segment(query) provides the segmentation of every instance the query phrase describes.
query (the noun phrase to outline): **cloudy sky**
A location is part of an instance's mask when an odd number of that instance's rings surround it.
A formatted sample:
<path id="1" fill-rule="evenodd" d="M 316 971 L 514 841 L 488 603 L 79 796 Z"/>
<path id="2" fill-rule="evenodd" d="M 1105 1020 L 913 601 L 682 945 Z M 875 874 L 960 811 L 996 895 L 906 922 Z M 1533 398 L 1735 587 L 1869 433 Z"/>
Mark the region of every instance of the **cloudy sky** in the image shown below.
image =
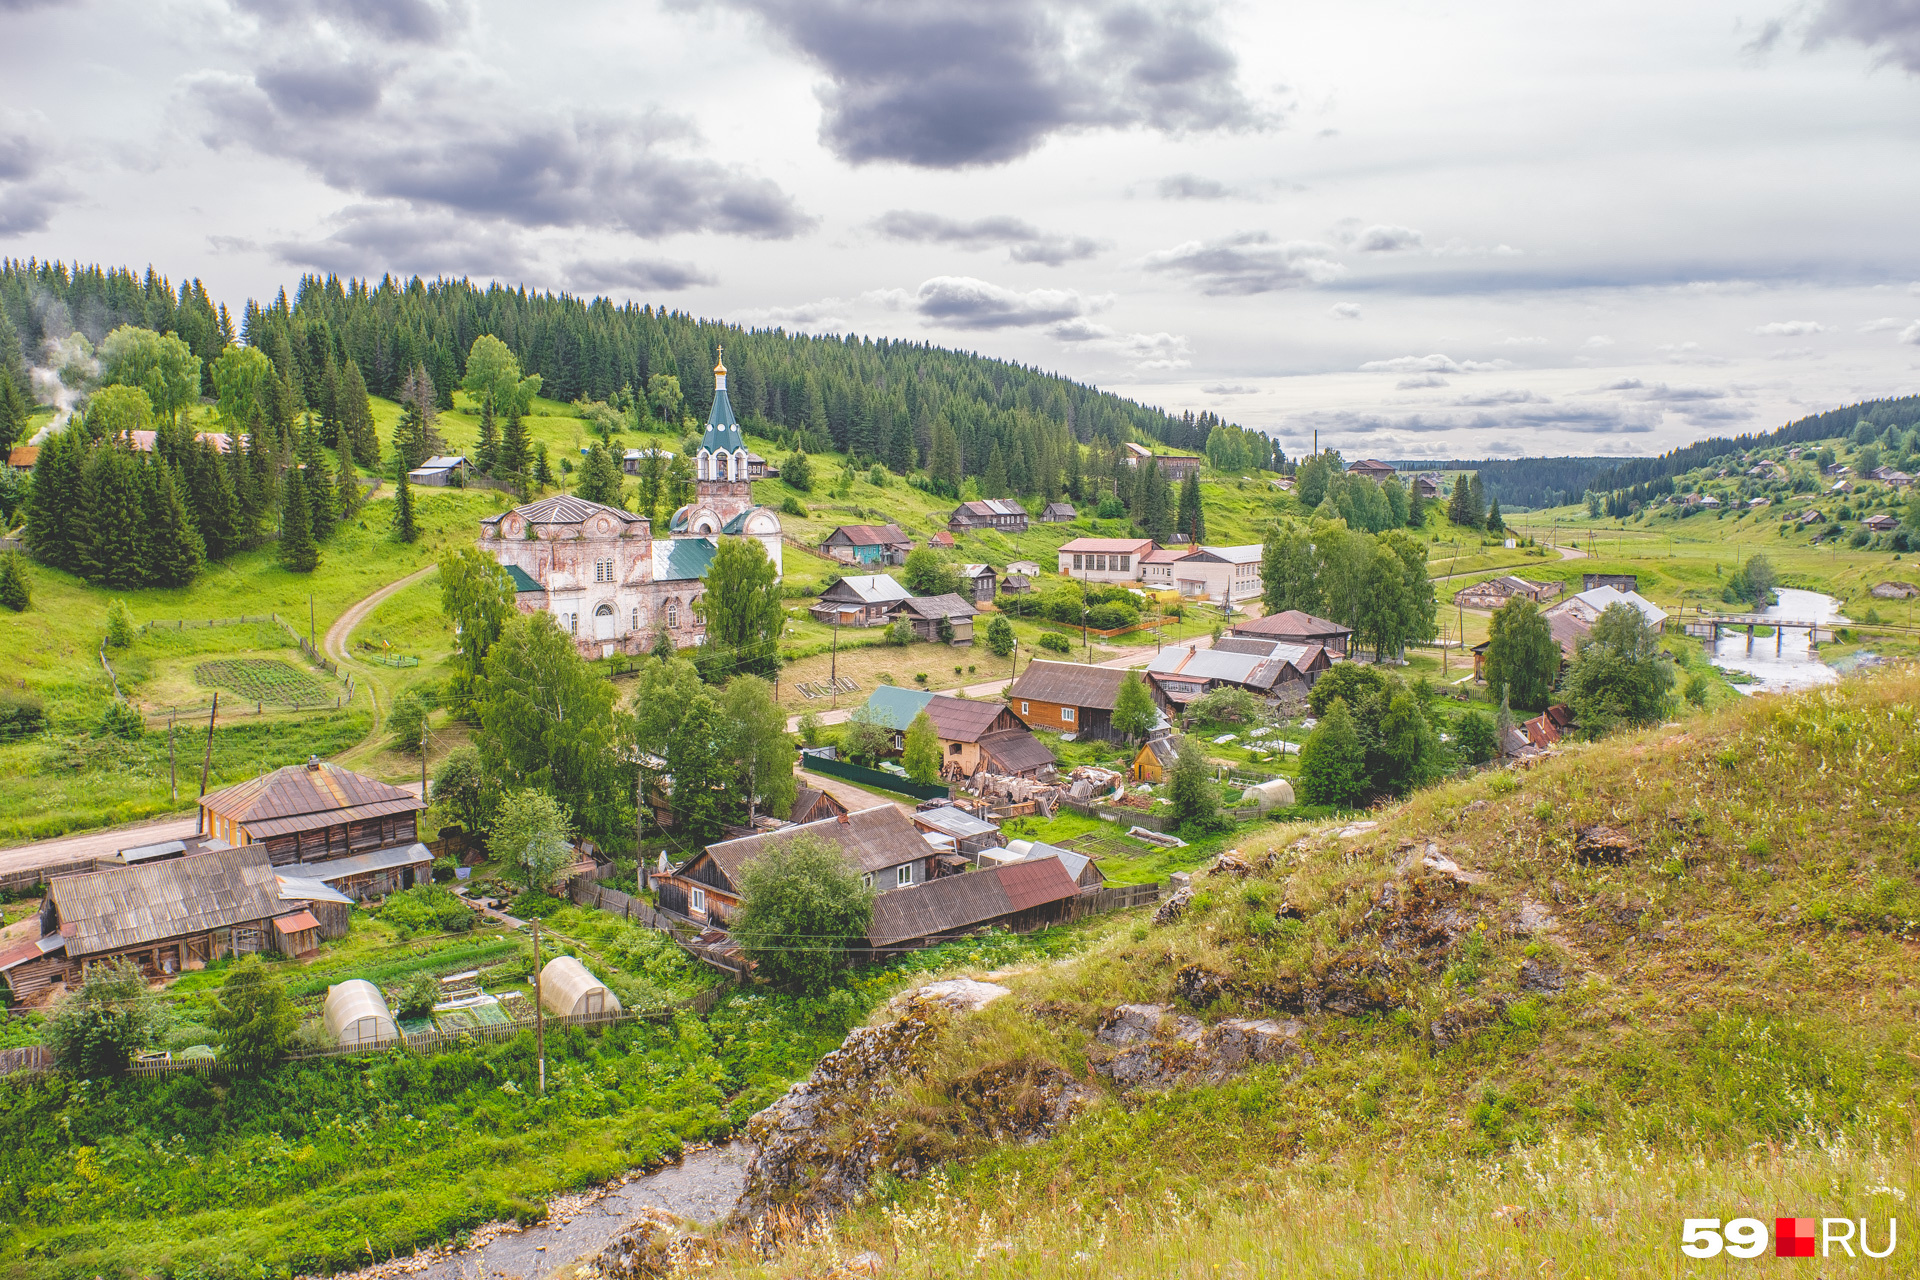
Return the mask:
<path id="1" fill-rule="evenodd" d="M 203 279 L 230 306 L 290 283 L 302 272 L 459 274 L 657 303 L 746 323 L 926 339 L 1056 369 L 1174 409 L 1211 409 L 1302 448 L 1315 431 L 1353 458 L 1652 452 L 1708 434 L 1760 429 L 1835 403 L 1920 389 L 1920 0 L 1619 0 L 1612 3 L 1104 0 L 0 0 L 0 254 L 125 263 Z"/>

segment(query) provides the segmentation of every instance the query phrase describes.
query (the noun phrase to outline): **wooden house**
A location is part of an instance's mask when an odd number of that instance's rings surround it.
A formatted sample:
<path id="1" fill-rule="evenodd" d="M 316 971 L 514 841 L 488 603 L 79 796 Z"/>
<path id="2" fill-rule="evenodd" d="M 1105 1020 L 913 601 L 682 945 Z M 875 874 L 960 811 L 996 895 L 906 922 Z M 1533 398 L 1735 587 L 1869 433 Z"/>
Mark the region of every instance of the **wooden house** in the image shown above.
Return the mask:
<path id="1" fill-rule="evenodd" d="M 1161 475 L 1174 485 L 1183 482 L 1188 475 L 1197 473 L 1205 461 L 1202 457 L 1185 454 L 1159 453 L 1135 442 L 1127 442 L 1123 448 L 1123 455 L 1129 467 L 1140 468 L 1150 464 L 1156 466 Z"/>
<path id="2" fill-rule="evenodd" d="M 1601 573 L 1582 573 L 1582 591 L 1592 590 L 1599 587 L 1609 586 L 1623 592 L 1637 592 L 1638 581 L 1637 574 Z"/>
<path id="3" fill-rule="evenodd" d="M 849 812 L 844 804 L 828 792 L 803 785 L 797 787 L 789 818 L 791 824 L 799 825 L 842 817 Z"/>
<path id="4" fill-rule="evenodd" d="M 1119 689 L 1128 672 L 1114 668 L 1055 661 L 1032 661 L 1009 688 L 1007 700 L 1015 713 L 1027 727 L 1108 740 L 1114 737 L 1111 718 Z"/>
<path id="5" fill-rule="evenodd" d="M 944 618 L 952 628 L 952 645 L 971 644 L 974 638 L 974 619 L 978 611 L 972 603 L 953 593 L 935 596 L 910 598 L 897 605 L 896 616 L 908 622 L 919 639 L 930 641 L 939 639 L 939 623 Z"/>
<path id="6" fill-rule="evenodd" d="M 1510 599 L 1525 598 L 1541 604 L 1560 594 L 1565 589 L 1562 583 L 1535 583 L 1510 574 L 1469 585 L 1455 594 L 1456 603 L 1463 607 L 1481 609 L 1499 609 Z"/>
<path id="7" fill-rule="evenodd" d="M 235 846 L 262 844 L 275 867 L 296 862 L 312 862 L 410 845 L 417 841 L 417 816 L 426 806 L 424 800 L 404 790 L 311 757 L 305 765 L 288 766 L 208 794 L 199 801 L 199 832 Z"/>
<path id="8" fill-rule="evenodd" d="M 931 808 L 924 808 L 912 814 L 912 821 L 922 832 L 935 834 L 952 842 L 955 852 L 967 856 L 970 861 L 984 849 L 1004 847 L 1006 842 L 997 825 L 950 805 L 938 805 Z"/>
<path id="9" fill-rule="evenodd" d="M 1218 688 L 1241 688 L 1260 697 L 1274 697 L 1291 688 L 1303 694 L 1332 665 L 1323 646 L 1316 644 L 1294 644 L 1270 639 L 1227 637 L 1206 650 L 1191 645 L 1166 647 L 1146 666 L 1150 689 L 1161 708 L 1172 712 Z"/>
<path id="10" fill-rule="evenodd" d="M 1004 927 L 1016 932 L 1032 931 L 1065 919 L 1081 887 L 1059 857 L 1043 857 L 943 877 L 902 892 L 883 894 L 876 900 L 866 948 L 875 957 L 896 954 L 991 927 Z"/>
<path id="11" fill-rule="evenodd" d="M 990 772 L 1031 778 L 1055 762 L 1053 757 L 1005 703 L 973 700 L 883 684 L 874 690 L 864 708 L 866 719 L 891 731 L 893 751 L 903 751 L 905 734 L 918 714 L 925 710 L 940 741 L 944 774 L 968 778 L 983 767 Z"/>
<path id="12" fill-rule="evenodd" d="M 948 531 L 944 529 L 935 532 L 927 540 L 927 546 L 931 549 L 953 549 L 956 545 L 953 535 Z"/>
<path id="13" fill-rule="evenodd" d="M 0 953 L 0 966 L 16 999 L 26 998 L 60 981 L 72 985 L 86 965 L 118 958 L 133 962 L 148 978 L 166 978 L 228 956 L 271 951 L 297 955 L 318 948 L 320 924 L 303 902 L 283 901 L 266 851 L 256 844 L 134 866 L 114 866 L 88 874 L 58 877 L 51 881 L 39 917 L 40 937 Z"/>
<path id="14" fill-rule="evenodd" d="M 1021 595 L 1030 593 L 1033 589 L 1031 580 L 1028 576 L 1015 572 L 1011 572 L 1002 581 L 1000 585 L 1000 593 L 1012 595 Z"/>
<path id="15" fill-rule="evenodd" d="M 901 604 L 912 598 L 910 591 L 894 578 L 883 574 L 844 577 L 826 589 L 808 610 L 815 619 L 827 625 L 866 627 L 884 625 L 891 620 Z"/>
<path id="16" fill-rule="evenodd" d="M 1044 523 L 1072 522 L 1078 518 L 1076 509 L 1069 503 L 1062 501 L 1054 501 L 1046 504 L 1038 520 Z"/>
<path id="17" fill-rule="evenodd" d="M 1025 532 L 1029 526 L 1030 518 L 1027 512 L 1017 501 L 1010 499 L 983 499 L 963 503 L 953 512 L 948 521 L 949 530 L 959 532 L 977 529 L 996 529 L 1009 532 Z"/>
<path id="18" fill-rule="evenodd" d="M 471 465 L 466 457 L 458 455 L 436 455 L 425 460 L 421 466 L 410 471 L 407 476 L 410 485 L 433 487 L 464 487 L 471 476 Z"/>
<path id="19" fill-rule="evenodd" d="M 895 524 L 877 525 L 839 525 L 821 541 L 821 552 L 828 557 L 846 563 L 901 565 L 913 547 L 911 539 Z"/>
<path id="20" fill-rule="evenodd" d="M 1162 733 L 1150 737 L 1141 747 L 1133 759 L 1130 770 L 1132 780 L 1137 783 L 1160 783 L 1167 779 L 1177 761 L 1178 751 L 1177 743 L 1170 734 Z"/>
<path id="21" fill-rule="evenodd" d="M 837 817 L 709 845 L 680 866 L 650 877 L 662 909 L 701 924 L 727 925 L 739 908 L 741 876 L 747 864 L 772 848 L 805 834 L 835 845 L 868 886 L 883 894 L 928 880 L 935 874 L 930 860 L 937 855 L 899 806 L 885 804 Z"/>
<path id="22" fill-rule="evenodd" d="M 1415 478 L 1413 487 L 1415 494 L 1424 500 L 1436 500 L 1442 495 L 1442 477 L 1436 473 L 1423 473 Z"/>
<path id="23" fill-rule="evenodd" d="M 1296 610 L 1288 610 L 1262 617 L 1234 623 L 1229 630 L 1232 636 L 1271 639 L 1297 644 L 1318 644 L 1325 648 L 1330 657 L 1345 658 L 1353 630 L 1335 622 Z"/>
<path id="24" fill-rule="evenodd" d="M 1386 463 L 1372 459 L 1364 459 L 1350 464 L 1347 468 L 1347 474 L 1363 477 L 1379 483 L 1396 475 L 1396 468 Z"/>
<path id="25" fill-rule="evenodd" d="M 989 564 L 965 564 L 960 571 L 960 577 L 969 587 L 972 600 L 976 603 L 990 603 L 997 593 L 998 579 L 996 572 Z"/>

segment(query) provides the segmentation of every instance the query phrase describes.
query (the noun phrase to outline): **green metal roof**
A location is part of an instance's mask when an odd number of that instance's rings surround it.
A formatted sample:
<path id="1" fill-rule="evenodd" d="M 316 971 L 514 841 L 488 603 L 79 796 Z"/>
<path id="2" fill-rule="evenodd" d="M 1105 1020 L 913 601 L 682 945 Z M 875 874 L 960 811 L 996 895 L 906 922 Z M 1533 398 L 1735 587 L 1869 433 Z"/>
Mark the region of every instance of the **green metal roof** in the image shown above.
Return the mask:
<path id="1" fill-rule="evenodd" d="M 745 448 L 744 437 L 735 417 L 726 387 L 722 385 L 716 388 L 707 426 L 701 442 L 701 448 L 713 452 L 733 452 Z"/>
<path id="2" fill-rule="evenodd" d="M 504 566 L 507 574 L 513 582 L 517 593 L 536 592 L 544 589 L 539 582 L 517 566 L 510 565 Z"/>
<path id="3" fill-rule="evenodd" d="M 674 539 L 671 543 L 658 576 L 660 580 L 702 580 L 714 560 L 716 545 L 712 540 L 703 538 Z"/>
<path id="4" fill-rule="evenodd" d="M 934 695 L 928 691 L 885 685 L 876 687 L 865 705 L 868 716 L 874 723 L 896 731 L 904 731 L 909 728 L 916 715 L 928 705 Z"/>

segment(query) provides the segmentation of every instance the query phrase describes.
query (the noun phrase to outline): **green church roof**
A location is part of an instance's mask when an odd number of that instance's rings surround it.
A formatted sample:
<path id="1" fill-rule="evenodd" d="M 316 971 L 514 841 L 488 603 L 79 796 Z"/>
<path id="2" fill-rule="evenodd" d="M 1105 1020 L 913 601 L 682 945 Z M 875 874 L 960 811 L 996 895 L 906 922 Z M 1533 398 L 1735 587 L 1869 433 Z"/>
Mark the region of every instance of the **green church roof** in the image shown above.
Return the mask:
<path id="1" fill-rule="evenodd" d="M 701 442 L 701 448 L 711 453 L 730 452 L 745 449 L 744 436 L 734 414 L 722 374 L 719 384 L 716 388 L 707 426 Z"/>
<path id="2" fill-rule="evenodd" d="M 703 579 L 713 561 L 717 545 L 711 540 L 702 538 L 673 539 L 662 564 L 662 571 L 657 573 L 657 579 L 663 581 Z"/>
<path id="3" fill-rule="evenodd" d="M 538 581 L 517 566 L 509 565 L 505 567 L 506 573 L 513 582 L 517 593 L 537 592 L 543 590 Z"/>

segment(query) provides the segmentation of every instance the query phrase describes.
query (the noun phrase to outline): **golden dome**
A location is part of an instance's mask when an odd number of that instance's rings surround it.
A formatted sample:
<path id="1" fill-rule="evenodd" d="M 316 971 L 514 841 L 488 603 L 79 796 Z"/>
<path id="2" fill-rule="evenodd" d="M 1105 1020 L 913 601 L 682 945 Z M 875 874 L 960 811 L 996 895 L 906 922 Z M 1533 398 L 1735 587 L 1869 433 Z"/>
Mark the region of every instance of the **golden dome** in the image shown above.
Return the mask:
<path id="1" fill-rule="evenodd" d="M 717 362 L 713 371 L 716 376 L 724 376 L 727 372 L 724 362 L 724 348 L 722 346 L 717 348 Z"/>

